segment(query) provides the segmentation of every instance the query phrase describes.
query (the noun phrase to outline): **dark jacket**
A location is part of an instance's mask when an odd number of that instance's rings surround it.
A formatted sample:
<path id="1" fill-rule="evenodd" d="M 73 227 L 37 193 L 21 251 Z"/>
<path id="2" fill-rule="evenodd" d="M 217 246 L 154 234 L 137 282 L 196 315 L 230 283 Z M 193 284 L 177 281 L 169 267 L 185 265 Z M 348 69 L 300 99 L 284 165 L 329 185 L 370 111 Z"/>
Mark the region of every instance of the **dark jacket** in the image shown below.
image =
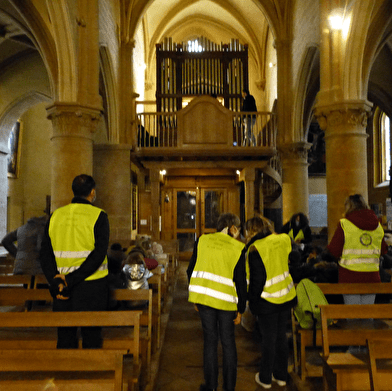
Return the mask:
<path id="1" fill-rule="evenodd" d="M 264 264 L 257 250 L 255 249 L 250 249 L 248 258 L 250 273 L 250 281 L 248 293 L 249 306 L 252 313 L 255 315 L 277 312 L 294 307 L 297 302 L 297 298 L 282 304 L 274 304 L 260 297 L 263 291 L 267 276 Z M 245 249 L 249 249 L 256 240 L 262 239 L 269 235 L 257 234 L 250 240 Z"/>
<path id="2" fill-rule="evenodd" d="M 95 247 L 80 267 L 74 271 L 66 275 L 66 280 L 68 288 L 70 289 L 75 285 L 83 281 L 97 270 L 104 260 L 107 253 L 109 241 L 109 223 L 107 214 L 102 211 L 99 216 L 94 226 Z M 59 274 L 49 234 L 49 221 L 46 226 L 40 254 L 40 258 L 42 269 L 50 285 L 51 284 L 55 275 Z M 90 204 L 85 198 L 74 197 L 72 203 Z"/>

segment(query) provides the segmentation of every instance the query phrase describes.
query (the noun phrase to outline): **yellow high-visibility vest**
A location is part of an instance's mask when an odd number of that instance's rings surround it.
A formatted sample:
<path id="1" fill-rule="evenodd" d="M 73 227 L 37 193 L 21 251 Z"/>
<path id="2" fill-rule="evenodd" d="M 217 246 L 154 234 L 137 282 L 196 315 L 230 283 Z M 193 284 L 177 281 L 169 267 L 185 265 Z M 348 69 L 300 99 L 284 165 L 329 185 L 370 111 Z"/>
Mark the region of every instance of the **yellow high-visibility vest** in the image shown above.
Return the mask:
<path id="1" fill-rule="evenodd" d="M 305 239 L 304 233 L 302 229 L 300 229 L 294 239 L 294 236 L 293 229 L 291 229 L 288 234 L 296 243 L 298 240 L 300 241 Z"/>
<path id="2" fill-rule="evenodd" d="M 90 204 L 72 203 L 56 210 L 51 217 L 49 225 L 49 234 L 57 265 L 60 274 L 67 274 L 79 268 L 91 252 L 95 247 L 94 226 L 102 210 Z M 90 276 L 85 280 L 93 280 L 102 278 L 108 275 L 107 260 L 106 256 L 103 262 L 98 269 Z"/>
<path id="3" fill-rule="evenodd" d="M 382 240 L 384 236 L 384 231 L 380 223 L 375 230 L 371 231 L 363 230 L 358 227 L 347 219 L 344 218 L 339 221 L 343 230 L 345 239 L 343 248 L 342 255 L 339 261 L 339 265 L 349 270 L 361 272 L 370 272 L 379 271 L 379 266 Z"/>
<path id="4" fill-rule="evenodd" d="M 258 240 L 253 243 L 260 255 L 266 270 L 266 282 L 261 297 L 270 302 L 276 304 L 281 304 L 289 301 L 295 298 L 296 294 L 293 280 L 289 272 L 288 262 L 288 258 L 291 251 L 291 238 L 286 234 L 272 234 L 262 239 Z"/>
<path id="5" fill-rule="evenodd" d="M 189 291 L 189 301 L 194 303 L 201 304 L 222 310 L 233 311 L 237 310 L 238 299 L 233 278 L 234 270 L 240 258 L 244 244 L 224 233 L 218 232 L 216 233 L 202 235 L 199 239 L 197 250 L 197 260 L 190 280 Z"/>

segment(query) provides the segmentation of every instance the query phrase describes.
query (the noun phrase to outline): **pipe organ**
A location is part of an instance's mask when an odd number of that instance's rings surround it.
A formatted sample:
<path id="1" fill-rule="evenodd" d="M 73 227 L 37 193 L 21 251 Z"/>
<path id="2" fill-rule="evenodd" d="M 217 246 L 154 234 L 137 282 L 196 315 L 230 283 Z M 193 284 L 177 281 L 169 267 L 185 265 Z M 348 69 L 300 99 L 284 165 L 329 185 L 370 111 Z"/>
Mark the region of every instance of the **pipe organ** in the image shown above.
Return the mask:
<path id="1" fill-rule="evenodd" d="M 248 75 L 248 45 L 240 45 L 237 39 L 232 39 L 230 44 L 216 44 L 202 37 L 197 40 L 197 45 L 188 46 L 188 43 L 174 44 L 171 38 L 165 38 L 163 42 L 156 45 L 156 52 L 157 88 L 156 92 L 157 112 L 171 112 L 181 110 L 184 99 L 202 95 L 210 95 L 222 98 L 225 107 L 234 111 L 240 111 L 242 104 L 242 89 L 248 89 L 249 80 Z"/>

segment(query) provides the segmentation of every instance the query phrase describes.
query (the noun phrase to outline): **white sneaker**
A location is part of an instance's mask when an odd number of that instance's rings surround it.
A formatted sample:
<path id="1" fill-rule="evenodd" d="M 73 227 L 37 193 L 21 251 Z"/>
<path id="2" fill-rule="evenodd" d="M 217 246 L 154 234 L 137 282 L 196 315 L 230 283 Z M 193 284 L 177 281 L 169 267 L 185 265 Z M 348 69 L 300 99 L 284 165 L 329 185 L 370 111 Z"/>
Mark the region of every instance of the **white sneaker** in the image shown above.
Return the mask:
<path id="1" fill-rule="evenodd" d="M 266 389 L 270 389 L 271 388 L 271 384 L 265 384 L 260 381 L 259 377 L 259 373 L 256 373 L 255 378 L 256 383 L 260 385 L 262 387 Z"/>
<path id="2" fill-rule="evenodd" d="M 276 382 L 279 386 L 286 386 L 286 381 L 279 380 L 275 379 L 273 375 L 272 376 L 272 381 Z"/>

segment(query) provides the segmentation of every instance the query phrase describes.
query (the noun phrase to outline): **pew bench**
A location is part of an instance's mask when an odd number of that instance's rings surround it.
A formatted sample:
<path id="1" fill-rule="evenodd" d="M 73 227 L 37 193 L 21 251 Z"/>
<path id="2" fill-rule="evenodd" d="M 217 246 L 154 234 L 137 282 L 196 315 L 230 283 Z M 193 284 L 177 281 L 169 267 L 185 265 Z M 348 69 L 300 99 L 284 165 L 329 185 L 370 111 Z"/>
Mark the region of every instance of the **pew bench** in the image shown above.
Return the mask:
<path id="1" fill-rule="evenodd" d="M 161 290 L 162 282 L 160 276 L 154 275 L 148 279 L 150 289 L 154 290 L 153 291 L 153 326 L 152 324 L 153 329 L 152 331 L 153 335 L 152 344 L 152 352 L 156 352 L 160 348 L 161 334 L 161 325 L 162 297 Z"/>
<path id="2" fill-rule="evenodd" d="M 141 349 L 142 367 L 143 371 L 146 375 L 146 381 L 150 381 L 151 369 L 151 361 L 153 333 L 153 309 L 154 305 L 153 300 L 153 293 L 152 289 L 141 289 L 137 290 L 121 289 L 116 289 L 112 291 L 112 298 L 117 301 L 121 302 L 125 307 L 120 308 L 123 310 L 133 311 L 132 307 L 135 303 L 146 302 L 146 304 L 141 311 L 140 325 L 141 329 L 139 337 Z M 120 334 L 117 329 L 103 329 L 104 346 L 108 348 L 121 347 L 123 343 L 124 335 L 124 331 Z M 128 337 L 131 341 L 134 337 L 133 329 L 127 329 Z M 126 307 L 130 305 L 130 309 Z"/>
<path id="3" fill-rule="evenodd" d="M 82 373 L 93 372 L 105 373 L 109 371 L 113 373 L 113 386 L 115 391 L 123 391 L 123 383 L 127 383 L 127 389 L 132 390 L 140 367 L 139 358 L 140 351 L 139 340 L 141 311 L 121 311 L 117 312 L 104 311 L 100 312 L 10 312 L 0 313 L 0 388 L 2 381 L 2 374 L 10 372 L 17 372 L 22 376 L 26 376 L 26 385 L 32 373 L 59 372 Z M 126 327 L 133 327 L 134 333 L 134 342 L 127 344 L 125 340 L 121 347 L 115 348 L 108 348 L 104 345 L 102 349 L 56 349 L 57 337 L 57 330 L 59 326 L 68 327 L 75 327 L 96 326 L 121 328 Z M 133 356 L 132 371 L 124 375 L 124 357 L 131 354 Z"/>
<path id="4" fill-rule="evenodd" d="M 392 304 L 352 305 L 332 305 L 320 305 L 321 312 L 322 328 L 322 350 L 321 357 L 323 361 L 323 376 L 324 390 L 334 390 L 338 391 L 353 390 L 370 390 L 370 384 L 368 358 L 368 353 L 363 349 L 359 352 L 352 353 L 346 350 L 347 346 L 363 347 L 367 347 L 367 341 L 376 338 L 392 338 Z M 332 326 L 328 326 L 328 319 L 332 319 L 339 322 Z M 388 389 L 392 391 L 392 377 L 389 377 Z M 334 349 L 337 347 L 344 348 L 344 350 Z M 342 328 L 338 325 L 345 324 Z"/>
<path id="5" fill-rule="evenodd" d="M 373 339 L 368 339 L 367 343 L 369 359 L 369 368 L 371 391 L 375 391 L 388 390 L 388 379 L 390 379 L 392 375 L 391 363 L 392 357 L 392 338 L 385 339 L 375 338 Z"/>
<path id="6" fill-rule="evenodd" d="M 293 311 L 291 317 L 292 323 L 293 346 L 294 356 L 294 371 L 301 376 L 301 380 L 306 380 L 307 377 L 322 377 L 322 365 L 312 365 L 307 363 L 306 350 L 307 348 L 316 347 L 321 348 L 322 344 L 321 329 L 317 329 L 316 333 L 315 346 L 314 343 L 313 329 L 302 329 L 296 320 Z M 371 283 L 367 284 L 357 283 L 318 283 L 318 285 L 328 300 L 332 296 L 336 296 L 346 294 L 392 294 L 392 283 Z"/>

